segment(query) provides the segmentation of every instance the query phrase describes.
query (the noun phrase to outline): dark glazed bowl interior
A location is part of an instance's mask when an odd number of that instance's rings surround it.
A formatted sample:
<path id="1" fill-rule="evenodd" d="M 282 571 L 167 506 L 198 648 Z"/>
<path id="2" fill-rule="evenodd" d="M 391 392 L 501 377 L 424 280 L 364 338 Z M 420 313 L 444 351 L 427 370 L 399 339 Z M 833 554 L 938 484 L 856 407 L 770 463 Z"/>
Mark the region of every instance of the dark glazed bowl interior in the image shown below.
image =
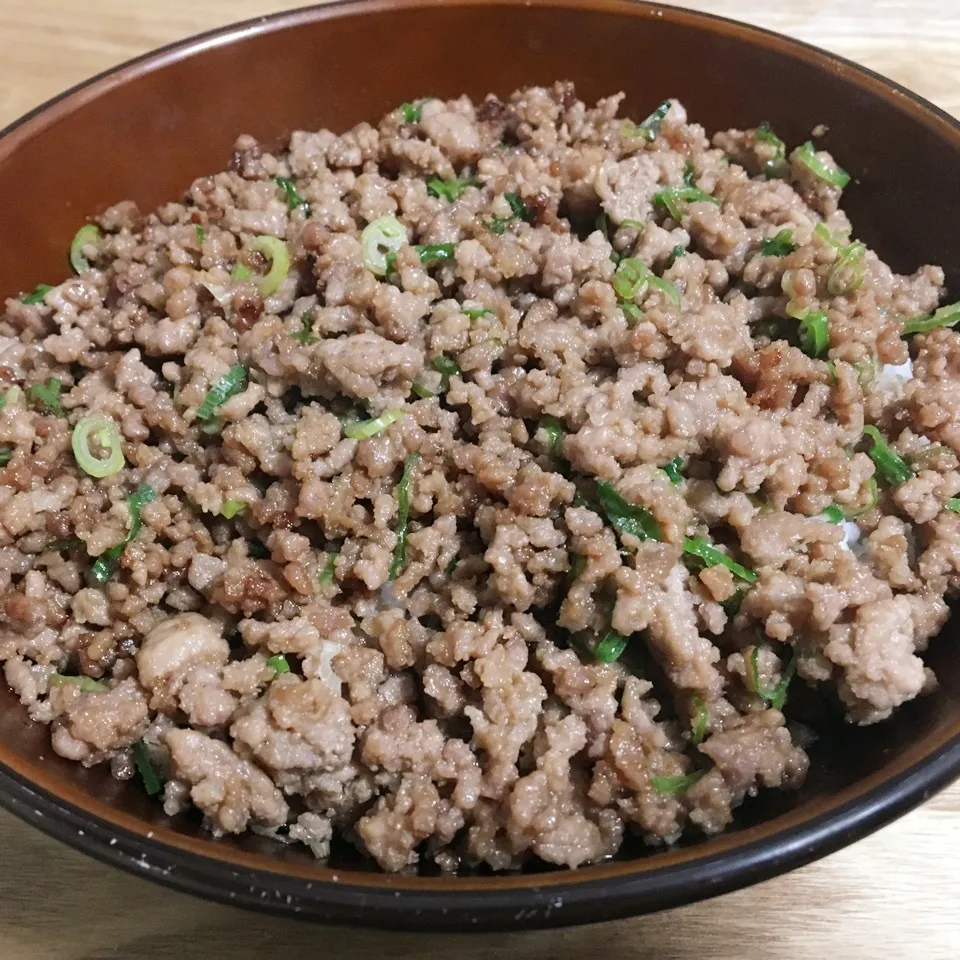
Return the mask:
<path id="1" fill-rule="evenodd" d="M 960 293 L 960 131 L 953 120 L 892 84 L 811 47 L 728 21 L 649 4 L 582 0 L 385 2 L 365 1 L 282 14 L 189 41 L 120 68 L 54 101 L 10 129 L 0 140 L 0 297 L 64 277 L 68 242 L 86 215 L 121 199 L 134 198 L 144 210 L 179 196 L 197 175 L 223 169 L 239 132 L 276 142 L 295 128 L 341 130 L 420 96 L 506 94 L 520 86 L 570 78 L 586 101 L 623 89 L 627 114 L 640 118 L 668 94 L 682 99 L 692 117 L 711 131 L 769 120 L 787 143 L 800 142 L 820 123 L 830 127 L 822 141 L 856 178 L 844 202 L 859 235 L 899 272 L 930 262 L 945 265 L 954 300 Z M 589 922 L 693 901 L 771 876 L 847 844 L 916 804 L 960 772 L 960 658 L 957 625 L 950 621 L 927 657 L 942 682 L 938 693 L 903 708 L 892 721 L 864 730 L 838 725 L 813 746 L 811 778 L 799 794 L 767 797 L 745 804 L 731 833 L 665 851 L 628 850 L 620 859 L 574 872 L 546 871 L 501 877 L 387 876 L 371 871 L 356 853 L 339 849 L 328 867 L 315 864 L 305 848 L 283 848 L 257 836 L 213 841 L 190 819 L 169 820 L 138 788 L 54 756 L 44 727 L 34 726 L 4 684 L 0 695 L 0 802 L 38 826 L 97 857 L 191 892 L 230 902 L 308 918 L 408 928 L 487 929 Z"/>

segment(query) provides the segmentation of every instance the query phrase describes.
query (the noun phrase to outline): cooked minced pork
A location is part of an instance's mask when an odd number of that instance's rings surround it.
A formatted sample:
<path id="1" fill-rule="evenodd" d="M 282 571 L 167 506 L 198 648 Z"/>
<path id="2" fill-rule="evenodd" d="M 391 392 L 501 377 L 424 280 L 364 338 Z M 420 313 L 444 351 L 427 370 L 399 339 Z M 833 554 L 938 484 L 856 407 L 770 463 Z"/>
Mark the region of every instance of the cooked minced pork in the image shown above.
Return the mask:
<path id="1" fill-rule="evenodd" d="M 183 201 L 143 215 L 131 201 L 109 208 L 78 234 L 71 251 L 76 277 L 7 302 L 3 322 L 0 499 L 1 653 L 7 680 L 61 755 L 141 781 L 171 817 L 197 807 L 215 835 L 255 829 L 327 854 L 338 836 L 394 872 L 431 860 L 443 870 L 516 868 L 532 858 L 571 867 L 614 855 L 628 831 L 655 845 L 725 829 L 745 796 L 802 784 L 811 729 L 784 719 L 806 697 L 861 724 L 877 722 L 936 683 L 919 655 L 944 623 L 960 569 L 960 344 L 938 266 L 900 277 L 857 241 L 838 203 L 848 175 L 810 143 L 789 152 L 768 126 L 708 136 L 671 100 L 640 124 L 618 118 L 619 95 L 587 107 L 567 83 L 499 98 L 415 101 L 344 134 L 296 132 L 278 153 L 241 136 L 227 171 L 196 180 Z"/>

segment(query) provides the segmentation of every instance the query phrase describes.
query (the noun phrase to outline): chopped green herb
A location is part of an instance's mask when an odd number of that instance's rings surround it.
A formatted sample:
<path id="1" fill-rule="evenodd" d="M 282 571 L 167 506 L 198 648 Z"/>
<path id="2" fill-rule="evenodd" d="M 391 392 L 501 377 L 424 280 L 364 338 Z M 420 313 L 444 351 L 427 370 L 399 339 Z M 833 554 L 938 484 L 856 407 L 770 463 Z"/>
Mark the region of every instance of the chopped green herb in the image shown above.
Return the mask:
<path id="1" fill-rule="evenodd" d="M 900 333 L 904 337 L 919 333 L 924 333 L 940 327 L 954 327 L 960 320 L 960 302 L 937 309 L 932 315 L 926 314 L 916 316 L 908 319 L 904 323 Z"/>
<path id="2" fill-rule="evenodd" d="M 310 345 L 318 342 L 318 338 L 312 334 L 312 327 L 313 319 L 308 311 L 301 314 L 301 329 L 290 335 L 292 339 L 304 345 Z"/>
<path id="3" fill-rule="evenodd" d="M 877 480 L 875 476 L 872 476 L 867 479 L 865 485 L 867 492 L 866 502 L 856 510 L 848 511 L 844 514 L 846 519 L 851 520 L 867 512 L 877 506 L 879 495 Z"/>
<path id="4" fill-rule="evenodd" d="M 290 672 L 290 666 L 285 656 L 281 654 L 277 654 L 267 659 L 266 666 L 273 670 L 278 675 L 284 674 Z"/>
<path id="5" fill-rule="evenodd" d="M 639 232 L 643 232 L 646 225 L 641 221 L 631 218 L 624 218 L 619 225 L 622 228 L 629 228 L 637 230 Z"/>
<path id="6" fill-rule="evenodd" d="M 661 540 L 662 536 L 659 525 L 651 512 L 645 507 L 631 503 L 623 498 L 609 481 L 597 481 L 596 487 L 599 504 L 608 521 L 619 533 L 629 535 L 641 540 Z"/>
<path id="7" fill-rule="evenodd" d="M 268 235 L 258 235 L 246 244 L 246 249 L 258 252 L 267 258 L 270 263 L 269 271 L 257 281 L 257 289 L 263 297 L 268 297 L 277 291 L 289 273 L 291 261 L 288 247 L 282 239 Z M 248 268 L 239 262 L 232 273 L 233 279 L 240 281 L 249 279 L 251 274 Z"/>
<path id="8" fill-rule="evenodd" d="M 682 245 L 678 244 L 673 247 L 665 263 L 664 268 L 665 270 L 670 268 L 676 261 L 678 259 L 686 254 L 686 250 Z"/>
<path id="9" fill-rule="evenodd" d="M 393 558 L 388 575 L 389 580 L 395 580 L 405 565 L 406 561 L 407 527 L 408 529 L 410 486 L 414 470 L 421 458 L 419 453 L 412 453 L 406 458 L 402 475 L 394 491 L 398 513 L 396 539 Z"/>
<path id="10" fill-rule="evenodd" d="M 833 186 L 843 188 L 847 186 L 850 181 L 850 175 L 839 166 L 827 162 L 819 155 L 811 141 L 807 141 L 795 150 L 791 156 L 804 166 L 819 179 Z"/>
<path id="11" fill-rule="evenodd" d="M 609 222 L 607 214 L 603 210 L 597 215 L 595 223 L 596 229 L 601 233 L 603 237 L 609 241 L 610 237 Z"/>
<path id="12" fill-rule="evenodd" d="M 208 392 L 197 410 L 196 419 L 200 421 L 210 421 L 215 417 L 219 409 L 227 400 L 243 391 L 247 385 L 248 377 L 247 369 L 242 364 L 236 363 L 229 370 Z"/>
<path id="13" fill-rule="evenodd" d="M 76 537 L 57 539 L 49 543 L 43 548 L 43 552 L 68 552 L 81 547 L 84 545 L 84 541 Z"/>
<path id="14" fill-rule="evenodd" d="M 333 581 L 335 573 L 335 566 L 339 551 L 333 551 L 328 557 L 323 569 L 319 574 L 317 578 L 318 584 L 323 585 Z"/>
<path id="15" fill-rule="evenodd" d="M 771 705 L 774 709 L 781 710 L 786 702 L 787 690 L 796 670 L 796 651 L 791 648 L 791 655 L 788 665 L 781 675 L 779 682 L 772 688 L 765 688 L 760 684 L 758 658 L 761 644 L 752 647 L 750 655 L 746 662 L 749 666 L 749 672 L 750 686 L 756 694 Z"/>
<path id="16" fill-rule="evenodd" d="M 733 618 L 739 613 L 745 594 L 743 590 L 737 590 L 733 595 L 726 600 L 722 601 L 721 605 L 729 618 Z"/>
<path id="17" fill-rule="evenodd" d="M 5 466 L 10 460 L 12 456 L 13 451 L 9 448 L 0 448 L 0 466 Z"/>
<path id="18" fill-rule="evenodd" d="M 831 269 L 827 281 L 827 290 L 833 296 L 845 296 L 857 290 L 862 284 L 864 279 L 866 246 L 859 242 L 854 242 L 841 248 L 839 255 Z"/>
<path id="19" fill-rule="evenodd" d="M 874 462 L 880 475 L 888 485 L 895 486 L 910 480 L 914 475 L 913 471 L 882 435 L 874 425 L 865 425 L 862 432 L 872 440 L 868 454 Z"/>
<path id="20" fill-rule="evenodd" d="M 145 791 L 150 797 L 160 793 L 163 784 L 150 759 L 143 742 L 139 741 L 133 747 L 133 759 Z"/>
<path id="21" fill-rule="evenodd" d="M 678 456 L 660 468 L 667 475 L 671 483 L 675 486 L 680 486 L 683 481 L 682 471 L 683 463 L 682 458 Z"/>
<path id="22" fill-rule="evenodd" d="M 520 196 L 513 192 L 506 192 L 504 197 L 515 217 L 529 223 L 535 218 L 535 211 L 531 210 Z"/>
<path id="23" fill-rule="evenodd" d="M 106 550 L 98 556 L 91 569 L 91 576 L 96 583 L 102 584 L 108 581 L 114 572 L 115 568 L 127 545 L 137 537 L 142 527 L 141 511 L 143 506 L 155 500 L 155 491 L 148 484 L 141 484 L 136 491 L 127 497 L 128 511 L 130 515 L 130 526 L 126 535 L 120 543 Z"/>
<path id="24" fill-rule="evenodd" d="M 60 400 L 62 385 L 58 379 L 51 377 L 42 383 L 31 386 L 26 389 L 27 397 L 40 403 L 44 406 L 54 415 L 65 419 L 67 415 Z"/>
<path id="25" fill-rule="evenodd" d="M 573 558 L 570 570 L 570 578 L 572 582 L 579 579 L 587 568 L 587 558 L 578 554 L 573 556 Z"/>
<path id="26" fill-rule="evenodd" d="M 763 153 L 771 153 L 770 158 L 762 160 L 762 171 L 768 179 L 780 176 L 785 170 L 786 145 L 774 132 L 768 123 L 762 122 L 754 132 L 754 142 L 772 148 L 772 153 L 768 149 Z"/>
<path id="27" fill-rule="evenodd" d="M 615 271 L 612 283 L 614 289 L 622 303 L 634 301 L 636 297 L 649 287 L 656 289 L 664 293 L 675 306 L 680 307 L 682 302 L 679 292 L 672 284 L 655 275 L 639 258 L 632 257 L 622 260 Z"/>
<path id="28" fill-rule="evenodd" d="M 669 111 L 671 104 L 670 100 L 664 100 L 641 124 L 636 125 L 629 121 L 625 122 L 621 128 L 622 135 L 631 138 L 642 138 L 652 143 L 658 134 L 664 119 Z"/>
<path id="29" fill-rule="evenodd" d="M 821 518 L 827 522 L 835 525 L 843 523 L 846 518 L 842 509 L 835 504 L 831 504 L 822 513 Z"/>
<path id="30" fill-rule="evenodd" d="M 399 419 L 404 416 L 404 412 L 396 409 L 388 409 L 381 415 L 372 419 L 350 423 L 344 427 L 344 435 L 351 439 L 363 439 L 372 437 L 382 432 Z"/>
<path id="31" fill-rule="evenodd" d="M 203 244 L 206 238 L 206 234 L 204 229 L 201 225 L 196 225 L 195 229 L 197 240 L 199 244 Z"/>
<path id="32" fill-rule="evenodd" d="M 34 305 L 43 302 L 46 294 L 54 288 L 50 285 L 44 284 L 39 284 L 32 292 L 21 297 L 21 302 L 30 305 Z"/>
<path id="33" fill-rule="evenodd" d="M 478 308 L 464 308 L 460 311 L 472 321 L 476 321 L 486 315 L 495 313 L 492 309 L 486 307 Z"/>
<path id="34" fill-rule="evenodd" d="M 694 694 L 690 702 L 694 715 L 691 727 L 691 741 L 693 745 L 699 745 L 704 739 L 707 729 L 709 721 L 709 713 L 704 702 L 699 694 Z"/>
<path id="35" fill-rule="evenodd" d="M 707 202 L 720 206 L 722 201 L 695 187 L 688 186 L 677 188 L 668 188 L 654 194 L 654 202 L 664 207 L 671 217 L 679 224 L 682 217 L 681 204 L 696 202 Z"/>
<path id="36" fill-rule="evenodd" d="M 277 185 L 284 193 L 288 208 L 291 211 L 299 207 L 303 207 L 305 214 L 309 215 L 309 204 L 298 192 L 292 179 L 284 177 L 275 177 L 274 181 Z"/>
<path id="37" fill-rule="evenodd" d="M 838 374 L 835 362 L 833 359 L 828 359 L 826 362 L 827 369 L 833 384 L 837 384 L 839 381 Z"/>
<path id="38" fill-rule="evenodd" d="M 447 565 L 444 572 L 446 576 L 450 576 L 454 573 L 457 568 L 459 564 L 459 557 L 454 557 Z"/>
<path id="39" fill-rule="evenodd" d="M 685 538 L 683 542 L 684 553 L 695 557 L 702 561 L 708 567 L 719 565 L 723 565 L 738 577 L 749 583 L 754 583 L 757 578 L 756 573 L 741 565 L 709 543 L 705 538 L 696 537 L 694 538 Z"/>
<path id="40" fill-rule="evenodd" d="M 683 182 L 685 186 L 694 186 L 694 182 L 696 173 L 695 167 L 692 161 L 688 157 L 685 161 L 684 165 Z"/>
<path id="41" fill-rule="evenodd" d="M 102 236 L 100 229 L 96 224 L 86 224 L 77 231 L 71 243 L 69 251 L 69 261 L 75 272 L 80 274 L 91 268 L 84 252 L 84 248 L 88 246 L 95 246 L 100 240 Z"/>
<path id="42" fill-rule="evenodd" d="M 423 105 L 432 98 L 427 97 L 411 102 L 406 102 L 400 105 L 399 109 L 404 123 L 409 124 L 420 122 Z"/>
<path id="43" fill-rule="evenodd" d="M 394 255 L 407 241 L 407 234 L 403 225 L 394 216 L 385 216 L 376 219 L 367 225 L 361 233 L 361 247 L 364 266 L 377 276 L 385 276 L 392 272 L 393 261 L 388 260 L 388 255 Z"/>
<path id="44" fill-rule="evenodd" d="M 827 315 L 820 311 L 809 311 L 798 317 L 799 323 L 800 346 L 804 353 L 813 358 L 823 356 L 829 348 L 830 343 L 829 334 L 829 325 Z"/>
<path id="45" fill-rule="evenodd" d="M 102 692 L 108 689 L 105 683 L 84 675 L 70 676 L 54 673 L 48 679 L 48 686 L 53 687 L 69 685 L 73 685 L 86 692 Z"/>
<path id="46" fill-rule="evenodd" d="M 439 372 L 446 377 L 458 375 L 462 372 L 456 360 L 445 355 L 440 355 L 433 360 L 431 364 L 435 370 Z"/>
<path id="47" fill-rule="evenodd" d="M 458 200 L 469 187 L 479 185 L 479 181 L 473 177 L 459 179 L 443 180 L 437 177 L 433 177 L 427 183 L 428 192 L 438 198 L 443 198 L 452 203 Z"/>
<path id="48" fill-rule="evenodd" d="M 798 246 L 793 239 L 793 231 L 789 229 L 783 229 L 777 233 L 774 237 L 762 239 L 760 243 L 760 252 L 764 255 L 783 257 L 797 250 Z"/>
<path id="49" fill-rule="evenodd" d="M 224 501 L 219 513 L 223 517 L 227 519 L 231 519 L 237 515 L 245 511 L 247 507 L 246 503 L 241 501 L 230 499 Z"/>
<path id="50" fill-rule="evenodd" d="M 414 248 L 420 258 L 421 264 L 425 265 L 436 262 L 440 262 L 450 260 L 454 255 L 456 243 L 443 243 L 441 244 L 417 245 Z"/>
<path id="51" fill-rule="evenodd" d="M 684 793 L 697 783 L 705 774 L 705 769 L 683 776 L 651 776 L 650 781 L 651 785 L 656 792 L 665 796 L 671 796 Z"/>
<path id="52" fill-rule="evenodd" d="M 960 513 L 960 498 L 952 498 L 944 505 L 949 509 L 957 513 Z"/>
<path id="53" fill-rule="evenodd" d="M 629 638 L 611 629 L 599 640 L 593 649 L 593 654 L 596 659 L 604 663 L 613 663 L 622 655 L 628 644 Z"/>
<path id="54" fill-rule="evenodd" d="M 538 422 L 538 429 L 543 430 L 547 437 L 548 446 L 552 454 L 557 454 L 566 432 L 564 425 L 558 418 L 550 415 L 543 415 Z"/>
<path id="55" fill-rule="evenodd" d="M 501 235 L 505 232 L 508 225 L 515 219 L 513 216 L 507 217 L 503 217 L 494 215 L 487 221 L 483 221 L 482 225 L 491 232 L 497 235 Z"/>
<path id="56" fill-rule="evenodd" d="M 82 418 L 72 430 L 71 443 L 75 458 L 81 469 L 89 475 L 98 478 L 103 478 L 117 473 L 125 467 L 125 460 L 122 448 L 122 439 L 116 423 L 112 418 L 102 414 L 96 414 Z M 89 447 L 91 434 L 95 437 L 99 446 L 109 453 L 106 458 L 95 456 Z"/>
<path id="57" fill-rule="evenodd" d="M 628 319 L 628 324 L 632 326 L 635 323 L 641 320 L 645 315 L 641 309 L 633 302 L 621 302 L 619 305 Z"/>

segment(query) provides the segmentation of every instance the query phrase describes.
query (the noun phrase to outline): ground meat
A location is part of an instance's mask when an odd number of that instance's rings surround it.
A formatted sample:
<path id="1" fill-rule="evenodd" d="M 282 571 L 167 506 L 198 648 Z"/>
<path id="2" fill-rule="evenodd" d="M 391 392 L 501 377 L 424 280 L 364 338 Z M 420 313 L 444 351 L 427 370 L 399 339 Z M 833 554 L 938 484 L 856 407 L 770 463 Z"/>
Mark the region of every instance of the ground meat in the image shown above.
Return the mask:
<path id="1" fill-rule="evenodd" d="M 297 132 L 277 151 L 242 135 L 225 171 L 198 179 L 181 200 L 147 214 L 122 201 L 96 217 L 100 236 L 83 247 L 91 268 L 37 296 L 8 300 L 0 325 L 0 655 L 6 680 L 62 756 L 133 778 L 138 745 L 165 776 L 164 809 L 172 817 L 198 807 L 214 834 L 251 829 L 329 857 L 332 843 L 353 842 L 384 870 L 516 869 L 532 860 L 570 868 L 614 855 L 628 830 L 651 846 L 723 830 L 758 791 L 799 788 L 809 760 L 791 734 L 796 685 L 820 687 L 819 702 L 855 723 L 875 723 L 937 683 L 922 658 L 960 584 L 960 335 L 947 327 L 903 338 L 904 320 L 935 311 L 943 294 L 943 270 L 928 265 L 901 277 L 856 242 L 837 188 L 815 172 L 837 158 L 783 151 L 765 130 L 723 131 L 711 142 L 675 100 L 640 127 L 618 115 L 620 95 L 587 106 L 565 82 L 483 101 L 423 99 L 344 133 Z M 89 455 L 124 462 L 106 478 L 84 472 L 72 452 L 79 424 L 89 424 Z M 877 453 L 864 426 L 877 426 L 902 464 L 898 483 Z M 800 334 L 814 313 L 826 320 L 826 344 Z M 268 252 L 280 243 L 292 258 L 286 276 Z"/>

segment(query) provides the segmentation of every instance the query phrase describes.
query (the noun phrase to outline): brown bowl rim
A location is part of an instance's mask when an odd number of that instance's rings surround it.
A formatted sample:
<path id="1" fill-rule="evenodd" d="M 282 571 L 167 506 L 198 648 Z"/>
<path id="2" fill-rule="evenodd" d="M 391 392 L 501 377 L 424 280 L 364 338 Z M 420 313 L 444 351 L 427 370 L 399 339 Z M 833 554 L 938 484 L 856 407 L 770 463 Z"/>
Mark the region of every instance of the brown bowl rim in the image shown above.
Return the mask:
<path id="1" fill-rule="evenodd" d="M 777 827 L 781 817 L 695 845 L 636 860 L 610 861 L 572 871 L 457 878 L 407 876 L 303 866 L 281 860 L 266 868 L 263 857 L 147 822 L 86 794 L 75 804 L 57 795 L 54 776 L 30 776 L 28 761 L 0 762 L 0 805 L 47 834 L 97 859 L 166 886 L 216 901 L 283 916 L 387 929 L 482 931 L 555 927 L 637 915 L 694 902 L 756 883 L 811 862 L 861 838 L 902 815 L 960 776 L 960 733 L 939 730 L 925 747 L 914 744 L 888 769 L 877 772 L 819 804 L 823 809 L 792 825 Z M 841 56 L 777 32 L 713 14 L 641 0 L 336 0 L 249 19 L 194 35 L 119 64 L 65 90 L 0 130 L 0 161 L 35 133 L 102 93 L 143 73 L 264 31 L 286 29 L 352 12 L 431 6 L 509 6 L 600 10 L 732 34 L 749 43 L 765 42 L 826 70 L 836 72 L 890 101 L 900 100 L 917 121 L 953 136 L 960 151 L 960 122 L 947 112 L 890 79 Z"/>

